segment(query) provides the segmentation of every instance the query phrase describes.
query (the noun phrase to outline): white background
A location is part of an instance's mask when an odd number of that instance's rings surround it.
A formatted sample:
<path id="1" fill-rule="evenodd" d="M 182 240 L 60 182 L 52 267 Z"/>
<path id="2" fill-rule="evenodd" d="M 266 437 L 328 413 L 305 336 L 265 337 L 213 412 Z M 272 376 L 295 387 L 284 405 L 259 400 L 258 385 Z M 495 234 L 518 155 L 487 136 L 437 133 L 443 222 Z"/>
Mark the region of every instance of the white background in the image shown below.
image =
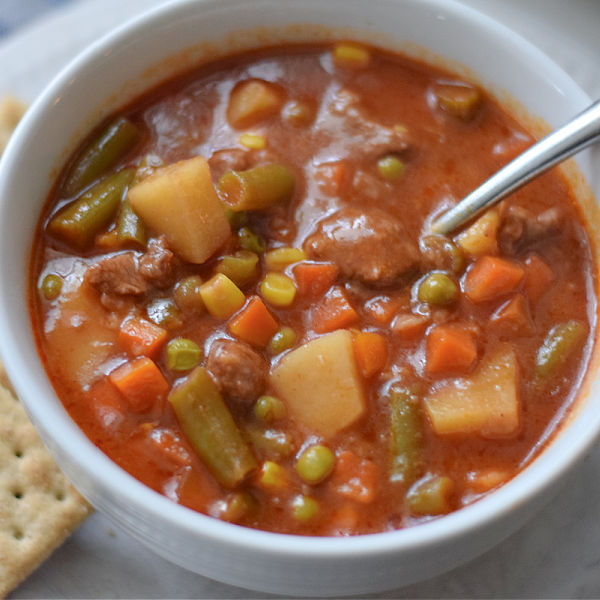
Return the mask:
<path id="1" fill-rule="evenodd" d="M 600 450 L 598 446 L 571 476 L 565 488 L 526 526 L 485 555 L 449 573 L 424 582 L 376 596 L 386 598 L 599 598 L 600 592 Z M 161 559 L 114 526 L 103 515 L 95 514 L 84 523 L 59 550 L 9 597 L 18 598 L 258 598 L 266 595 L 221 584 L 183 570 Z M 65 63 L 88 43 L 132 16 L 161 2 L 157 0 L 78 0 L 62 7 L 0 42 L 0 95 L 10 92 L 29 102 Z M 600 97 L 600 0 L 462 0 L 467 4 L 498 19 L 531 40 L 562 66 L 595 99 Z"/>

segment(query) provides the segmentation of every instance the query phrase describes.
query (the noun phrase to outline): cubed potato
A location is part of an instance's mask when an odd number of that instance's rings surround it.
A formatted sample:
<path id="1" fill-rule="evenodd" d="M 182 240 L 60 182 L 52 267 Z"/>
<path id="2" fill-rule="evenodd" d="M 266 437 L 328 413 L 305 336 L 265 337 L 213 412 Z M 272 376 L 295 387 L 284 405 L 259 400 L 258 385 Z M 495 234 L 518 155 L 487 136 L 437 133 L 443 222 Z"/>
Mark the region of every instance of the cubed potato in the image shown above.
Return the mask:
<path id="1" fill-rule="evenodd" d="M 351 332 L 344 330 L 338 330 L 315 339 L 292 351 L 284 357 L 271 373 L 271 383 L 274 390 L 285 403 L 290 416 L 298 420 L 315 433 L 327 438 L 331 437 L 357 420 L 365 412 L 365 396 L 354 355 L 353 342 Z"/>
<path id="2" fill-rule="evenodd" d="M 165 235 L 171 248 L 184 259 L 192 263 L 200 264 L 206 261 L 227 239 L 230 234 L 230 228 L 223 208 L 214 189 L 207 161 L 201 157 L 195 157 L 162 168 L 130 189 L 128 193 L 129 200 L 133 208 L 146 225 L 157 233 Z"/>
<path id="3" fill-rule="evenodd" d="M 439 435 L 461 433 L 466 434 L 475 433 L 487 438 L 506 437 L 515 435 L 519 428 L 518 367 L 515 352 L 510 344 L 503 344 L 490 355 L 484 357 L 476 372 L 470 377 L 452 381 L 431 393 L 424 401 L 426 411 L 435 432 Z"/>
<path id="4" fill-rule="evenodd" d="M 497 232 L 499 225 L 499 215 L 497 209 L 491 209 L 486 212 L 467 229 L 457 236 L 456 242 L 460 248 L 469 255 L 476 257 L 486 254 L 498 254 Z"/>
<path id="5" fill-rule="evenodd" d="M 279 112 L 285 99 L 283 90 L 275 84 L 257 79 L 250 79 L 238 83 L 231 92 L 227 109 L 227 119 L 231 126 L 238 129 L 248 127 Z"/>

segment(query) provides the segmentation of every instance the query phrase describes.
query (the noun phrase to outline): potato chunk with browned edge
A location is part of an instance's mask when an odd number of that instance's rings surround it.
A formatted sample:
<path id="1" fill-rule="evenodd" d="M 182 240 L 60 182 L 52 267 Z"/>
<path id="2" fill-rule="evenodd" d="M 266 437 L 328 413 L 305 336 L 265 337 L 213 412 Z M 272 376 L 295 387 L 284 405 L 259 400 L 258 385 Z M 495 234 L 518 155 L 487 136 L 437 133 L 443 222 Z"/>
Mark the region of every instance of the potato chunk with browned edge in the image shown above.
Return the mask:
<path id="1" fill-rule="evenodd" d="M 519 404 L 517 380 L 518 376 L 518 366 L 515 352 L 510 344 L 502 344 L 494 352 L 483 359 L 478 369 L 473 375 L 458 382 L 454 380 L 433 392 L 424 399 L 425 408 L 434 430 L 437 434 L 470 433 L 477 433 L 486 438 L 506 437 L 515 435 L 519 428 Z"/>
<path id="2" fill-rule="evenodd" d="M 344 330 L 338 330 L 312 340 L 287 354 L 275 368 L 271 375 L 271 383 L 276 393 L 286 404 L 289 415 L 299 421 L 315 433 L 327 438 L 331 437 L 357 420 L 365 412 L 365 397 L 355 360 L 351 332 Z"/>
<path id="3" fill-rule="evenodd" d="M 130 189 L 128 193 L 129 200 L 133 208 L 146 225 L 158 233 L 166 236 L 169 246 L 184 259 L 192 263 L 200 264 L 207 260 L 226 240 L 230 234 L 230 228 L 224 211 L 213 185 L 207 161 L 201 157 L 194 157 L 162 168 Z"/>

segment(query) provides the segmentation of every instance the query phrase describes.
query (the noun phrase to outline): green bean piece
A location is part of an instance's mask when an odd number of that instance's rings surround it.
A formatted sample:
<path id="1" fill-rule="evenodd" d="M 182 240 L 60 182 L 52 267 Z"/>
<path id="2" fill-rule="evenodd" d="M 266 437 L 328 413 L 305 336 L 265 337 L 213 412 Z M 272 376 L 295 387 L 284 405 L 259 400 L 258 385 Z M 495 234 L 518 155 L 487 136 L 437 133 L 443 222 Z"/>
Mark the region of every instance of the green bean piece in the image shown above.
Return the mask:
<path id="1" fill-rule="evenodd" d="M 105 128 L 100 135 L 85 147 L 78 159 L 70 169 L 63 187 L 63 194 L 68 197 L 73 196 L 101 177 L 136 145 L 141 136 L 139 128 L 126 118 L 119 117 Z"/>
<path id="2" fill-rule="evenodd" d="M 242 287 L 246 285 L 258 277 L 258 272 L 257 267 L 259 259 L 258 255 L 254 252 L 247 250 L 241 250 L 232 255 L 228 255 L 224 256 L 216 267 L 216 271 L 222 273 L 234 282 L 237 286 Z"/>
<path id="3" fill-rule="evenodd" d="M 222 520 L 234 523 L 238 523 L 257 509 L 258 503 L 256 499 L 248 492 L 243 492 L 236 492 L 231 494 L 220 504 L 217 516 Z"/>
<path id="4" fill-rule="evenodd" d="M 263 457 L 276 460 L 290 457 L 293 453 L 295 449 L 292 441 L 289 435 L 283 432 L 272 429 L 264 429 L 252 426 L 248 426 L 245 430 L 245 433 L 256 452 L 258 452 Z"/>
<path id="5" fill-rule="evenodd" d="M 580 342 L 585 336 L 585 328 L 583 324 L 574 320 L 556 325 L 550 330 L 544 341 L 539 349 L 536 357 L 535 368 L 536 376 L 540 379 L 545 379 L 555 374 L 578 346 Z"/>
<path id="6" fill-rule="evenodd" d="M 148 238 L 144 224 L 136 213 L 128 200 L 123 200 L 116 224 L 117 239 L 123 243 L 132 243 L 146 247 Z"/>
<path id="7" fill-rule="evenodd" d="M 423 237 L 420 243 L 423 254 L 426 259 L 438 268 L 450 271 L 456 274 L 463 270 L 465 263 L 463 252 L 453 241 L 442 235 L 434 234 Z"/>
<path id="8" fill-rule="evenodd" d="M 161 327 L 168 329 L 173 329 L 182 326 L 182 318 L 181 313 L 174 301 L 168 298 L 156 298 L 149 303 L 146 307 L 146 312 L 149 319 Z"/>
<path id="9" fill-rule="evenodd" d="M 237 233 L 239 242 L 242 249 L 244 250 L 253 252 L 257 254 L 263 254 L 266 248 L 266 244 L 263 238 L 247 227 L 241 227 Z"/>
<path id="10" fill-rule="evenodd" d="M 389 392 L 390 420 L 390 441 L 391 459 L 390 478 L 392 482 L 399 482 L 409 485 L 419 477 L 423 467 L 423 423 L 421 414 L 420 397 L 416 391 L 407 386 L 393 385 Z"/>
<path id="11" fill-rule="evenodd" d="M 229 489 L 234 488 L 251 472 L 256 469 L 257 463 L 248 445 L 244 440 L 215 383 L 203 367 L 196 367 L 183 381 L 175 386 L 169 394 L 168 399 L 187 438 L 195 451 L 211 473 L 220 484 Z"/>
<path id="12" fill-rule="evenodd" d="M 297 495 L 292 502 L 292 512 L 295 519 L 300 522 L 304 523 L 313 519 L 318 513 L 320 509 L 318 501 L 311 497 L 306 495 Z"/>
<path id="13" fill-rule="evenodd" d="M 200 288 L 203 282 L 201 277 L 197 275 L 193 275 L 187 277 L 179 282 L 175 288 L 173 296 L 176 304 L 184 312 L 196 315 L 204 314 L 206 308 L 200 292 Z"/>
<path id="14" fill-rule="evenodd" d="M 296 463 L 295 468 L 302 480 L 311 485 L 315 485 L 326 479 L 332 473 L 335 463 L 335 456 L 331 450 L 323 445 L 315 445 L 308 448 L 301 454 Z"/>
<path id="15" fill-rule="evenodd" d="M 381 158 L 377 161 L 377 168 L 380 175 L 386 179 L 392 181 L 398 179 L 403 175 L 405 166 L 403 162 L 396 156 L 392 155 L 388 155 Z"/>
<path id="16" fill-rule="evenodd" d="M 451 511 L 451 495 L 454 488 L 454 484 L 452 480 L 445 476 L 429 476 L 414 484 L 408 492 L 406 497 L 408 508 L 413 515 L 419 516 L 436 515 L 445 514 Z"/>
<path id="17" fill-rule="evenodd" d="M 421 281 L 418 287 L 417 297 L 419 301 L 436 306 L 443 306 L 451 304 L 456 301 L 459 292 L 457 284 L 445 273 L 437 272 L 432 272 Z"/>
<path id="18" fill-rule="evenodd" d="M 280 164 L 265 164 L 243 171 L 228 171 L 221 178 L 217 184 L 217 190 L 220 197 L 227 207 L 236 212 L 250 210 L 259 210 L 267 208 L 274 204 L 287 202 L 291 199 L 295 186 L 295 176 L 289 168 Z"/>
<path id="19" fill-rule="evenodd" d="M 53 274 L 48 274 L 43 279 L 40 287 L 42 294 L 47 301 L 55 300 L 60 295 L 62 288 L 63 283 L 63 279 L 59 275 Z"/>
<path id="20" fill-rule="evenodd" d="M 237 212 L 227 207 L 224 208 L 225 215 L 232 229 L 238 229 L 243 226 L 247 223 L 248 217 L 245 212 Z"/>
<path id="21" fill-rule="evenodd" d="M 292 328 L 284 326 L 276 333 L 274 335 L 269 342 L 267 348 L 270 353 L 274 355 L 278 354 L 292 347 L 295 343 L 297 338 L 296 334 Z"/>
<path id="22" fill-rule="evenodd" d="M 286 411 L 285 404 L 279 399 L 275 397 L 267 395 L 264 395 L 259 397 L 254 405 L 253 410 L 256 417 L 266 422 L 272 422 L 276 420 L 281 419 L 286 416 Z"/>
<path id="23" fill-rule="evenodd" d="M 174 338 L 167 343 L 166 350 L 166 359 L 168 368 L 175 371 L 186 371 L 190 370 L 199 364 L 203 356 L 203 351 L 196 343 L 189 339 L 185 338 Z"/>
<path id="24" fill-rule="evenodd" d="M 48 233 L 54 237 L 65 242 L 79 250 L 89 247 L 98 233 L 108 226 L 114 217 L 121 203 L 121 199 L 134 174 L 133 169 L 126 169 L 110 176 L 96 184 L 79 198 L 69 204 L 52 217 L 47 226 Z"/>

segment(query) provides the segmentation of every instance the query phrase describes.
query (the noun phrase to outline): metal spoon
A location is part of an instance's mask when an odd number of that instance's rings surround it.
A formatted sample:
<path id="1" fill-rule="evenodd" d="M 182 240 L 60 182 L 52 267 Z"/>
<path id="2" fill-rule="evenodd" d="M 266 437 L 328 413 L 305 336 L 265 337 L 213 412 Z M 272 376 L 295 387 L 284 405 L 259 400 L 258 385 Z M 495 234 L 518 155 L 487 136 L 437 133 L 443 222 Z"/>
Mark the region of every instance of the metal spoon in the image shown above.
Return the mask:
<path id="1" fill-rule="evenodd" d="M 498 202 L 553 166 L 600 139 L 600 99 L 554 132 L 545 137 L 513 160 L 457 204 L 435 220 L 431 227 L 434 233 L 447 234 Z"/>

